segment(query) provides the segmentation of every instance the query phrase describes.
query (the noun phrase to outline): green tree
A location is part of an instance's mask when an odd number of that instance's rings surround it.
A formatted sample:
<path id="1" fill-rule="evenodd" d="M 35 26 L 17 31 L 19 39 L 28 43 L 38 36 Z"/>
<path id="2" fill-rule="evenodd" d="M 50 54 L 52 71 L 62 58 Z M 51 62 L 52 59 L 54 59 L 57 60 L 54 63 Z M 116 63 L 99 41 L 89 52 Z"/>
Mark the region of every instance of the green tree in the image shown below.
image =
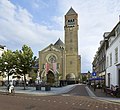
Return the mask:
<path id="1" fill-rule="evenodd" d="M 83 76 L 82 77 L 82 81 L 87 81 L 87 77 L 85 75 Z"/>
<path id="2" fill-rule="evenodd" d="M 37 77 L 37 73 L 36 71 L 35 73 L 33 69 L 29 74 L 29 75 L 32 79 L 30 80 L 33 82 L 35 82 Z"/>
<path id="3" fill-rule="evenodd" d="M 4 73 L 5 72 L 7 74 L 8 78 L 8 85 L 9 83 L 9 76 L 16 72 L 15 70 L 16 64 L 16 57 L 15 53 L 10 50 L 8 50 L 4 52 L 0 58 L 0 73 Z"/>
<path id="4" fill-rule="evenodd" d="M 18 74 L 25 76 L 24 77 L 24 88 L 25 90 L 26 82 L 26 74 L 27 74 L 31 71 L 33 66 L 34 66 L 36 58 L 37 57 L 33 57 L 33 53 L 31 48 L 26 45 L 23 45 L 22 50 L 18 51 L 19 50 L 16 51 L 17 61 L 17 69 L 16 69 Z"/>

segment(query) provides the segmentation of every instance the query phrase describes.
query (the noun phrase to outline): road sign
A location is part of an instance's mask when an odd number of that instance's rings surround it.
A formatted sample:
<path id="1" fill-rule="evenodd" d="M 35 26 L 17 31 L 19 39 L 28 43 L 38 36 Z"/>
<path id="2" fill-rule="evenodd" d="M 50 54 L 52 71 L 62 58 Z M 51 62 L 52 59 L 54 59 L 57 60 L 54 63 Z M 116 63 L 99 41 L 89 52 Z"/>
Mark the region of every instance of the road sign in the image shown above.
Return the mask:
<path id="1" fill-rule="evenodd" d="M 96 72 L 94 72 L 93 71 L 92 76 L 96 76 Z"/>

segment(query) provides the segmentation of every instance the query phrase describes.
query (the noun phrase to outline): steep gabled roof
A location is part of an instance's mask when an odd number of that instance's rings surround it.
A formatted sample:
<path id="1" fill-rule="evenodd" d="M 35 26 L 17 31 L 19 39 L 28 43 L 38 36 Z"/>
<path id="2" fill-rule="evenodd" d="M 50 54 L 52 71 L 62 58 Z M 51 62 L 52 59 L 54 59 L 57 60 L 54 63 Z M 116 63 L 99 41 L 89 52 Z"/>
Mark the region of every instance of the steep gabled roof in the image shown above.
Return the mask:
<path id="1" fill-rule="evenodd" d="M 67 13 L 66 14 L 66 15 L 77 14 L 72 7 L 71 7 Z"/>
<path id="2" fill-rule="evenodd" d="M 61 41 L 60 37 L 54 45 L 62 45 L 63 47 L 64 43 Z"/>
<path id="3" fill-rule="evenodd" d="M 59 51 L 61 50 L 57 48 L 52 44 L 51 44 L 45 48 L 44 49 L 39 52 L 41 52 L 54 51 Z"/>

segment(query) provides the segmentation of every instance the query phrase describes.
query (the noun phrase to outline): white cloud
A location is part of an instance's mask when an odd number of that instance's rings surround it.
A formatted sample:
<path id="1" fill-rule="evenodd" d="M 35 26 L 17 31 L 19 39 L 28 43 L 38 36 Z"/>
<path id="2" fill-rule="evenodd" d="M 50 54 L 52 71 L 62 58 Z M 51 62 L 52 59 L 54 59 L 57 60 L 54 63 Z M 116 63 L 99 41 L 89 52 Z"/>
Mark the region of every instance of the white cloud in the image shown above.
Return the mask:
<path id="1" fill-rule="evenodd" d="M 33 18 L 31 14 L 25 9 L 19 6 L 18 7 L 12 4 L 10 1 L 6 0 L 1 0 L 0 3 L 0 42 L 7 46 L 7 47 L 11 49 L 15 49 L 20 48 L 23 44 L 27 44 L 33 48 L 35 48 L 36 46 L 35 52 L 40 50 L 46 45 L 48 45 L 53 42 L 54 43 L 57 39 L 58 38 L 62 36 L 61 35 L 62 32 L 58 30 L 52 30 L 54 29 L 49 30 L 44 24 L 44 26 L 33 22 Z M 57 38 L 56 37 L 57 35 Z"/>
<path id="2" fill-rule="evenodd" d="M 64 22 L 63 16 L 53 16 L 53 19 L 52 19 L 57 25 L 58 23 L 58 25 L 61 29 L 64 25 L 63 21 Z"/>
<path id="3" fill-rule="evenodd" d="M 30 3 L 33 8 L 37 9 L 41 9 L 49 6 L 48 5 L 48 4 L 44 2 L 41 0 L 31 0 L 31 2 Z"/>

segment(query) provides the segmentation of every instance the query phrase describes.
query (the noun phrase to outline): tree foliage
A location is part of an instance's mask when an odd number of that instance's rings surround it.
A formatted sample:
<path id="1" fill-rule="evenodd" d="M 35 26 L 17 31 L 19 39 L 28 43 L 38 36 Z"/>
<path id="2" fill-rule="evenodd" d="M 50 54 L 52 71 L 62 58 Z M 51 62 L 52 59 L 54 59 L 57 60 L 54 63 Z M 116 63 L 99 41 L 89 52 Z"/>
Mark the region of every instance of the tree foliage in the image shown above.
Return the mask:
<path id="1" fill-rule="evenodd" d="M 8 84 L 9 82 L 9 76 L 13 74 L 14 73 L 16 73 L 24 76 L 24 88 L 25 90 L 26 80 L 26 74 L 28 74 L 31 70 L 35 63 L 36 59 L 36 57 L 33 57 L 33 53 L 31 48 L 26 45 L 23 45 L 22 49 L 21 50 L 17 50 L 13 52 L 10 50 L 5 51 L 0 58 L 0 74 L 5 73 L 7 74 L 8 78 Z"/>
<path id="2" fill-rule="evenodd" d="M 33 57 L 33 53 L 31 49 L 31 48 L 26 45 L 23 45 L 22 50 L 18 51 L 19 50 L 16 51 L 17 61 L 17 71 L 20 75 L 24 75 L 24 88 L 25 90 L 26 82 L 26 74 L 27 74 L 31 71 L 33 66 L 34 66 L 36 58 L 37 57 Z"/>
<path id="3" fill-rule="evenodd" d="M 3 73 L 5 72 L 7 74 L 8 78 L 8 85 L 9 83 L 9 76 L 13 74 L 14 72 L 15 74 L 16 61 L 16 57 L 15 53 L 10 50 L 8 50 L 4 52 L 0 58 L 0 72 Z"/>

